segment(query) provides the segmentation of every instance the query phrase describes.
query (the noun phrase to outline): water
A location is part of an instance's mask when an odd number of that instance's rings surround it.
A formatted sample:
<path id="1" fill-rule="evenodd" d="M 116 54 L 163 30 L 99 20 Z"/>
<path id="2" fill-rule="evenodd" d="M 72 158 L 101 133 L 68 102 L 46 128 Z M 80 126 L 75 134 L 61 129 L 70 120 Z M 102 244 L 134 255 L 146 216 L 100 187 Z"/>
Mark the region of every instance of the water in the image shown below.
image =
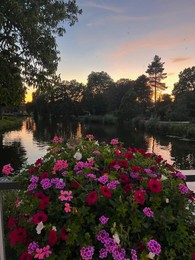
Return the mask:
<path id="1" fill-rule="evenodd" d="M 27 163 L 34 163 L 39 158 L 45 155 L 49 144 L 55 135 L 62 136 L 67 140 L 70 139 L 79 138 L 89 133 L 94 135 L 97 140 L 109 142 L 112 138 L 118 138 L 127 147 L 132 147 L 143 148 L 150 152 L 154 152 L 162 156 L 170 164 L 175 163 L 178 169 L 195 169 L 195 142 L 182 141 L 168 137 L 163 137 L 150 135 L 124 125 L 115 126 L 95 124 L 87 124 L 62 120 L 61 122 L 53 120 L 40 120 L 36 122 L 30 117 L 24 120 L 22 127 L 16 130 L 7 132 L 1 135 L 0 136 L 0 168 L 4 165 L 9 163 L 17 170 L 21 169 L 23 163 L 26 157 L 27 159 Z"/>

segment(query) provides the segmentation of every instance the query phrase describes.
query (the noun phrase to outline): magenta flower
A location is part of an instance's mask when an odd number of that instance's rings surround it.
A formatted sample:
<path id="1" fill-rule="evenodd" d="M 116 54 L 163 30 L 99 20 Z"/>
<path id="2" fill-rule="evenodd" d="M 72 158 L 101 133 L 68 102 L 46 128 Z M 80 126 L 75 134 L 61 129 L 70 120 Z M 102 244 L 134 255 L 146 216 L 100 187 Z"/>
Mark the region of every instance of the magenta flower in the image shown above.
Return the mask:
<path id="1" fill-rule="evenodd" d="M 56 174 L 56 171 L 60 171 L 66 169 L 68 166 L 67 160 L 57 160 L 57 161 L 54 166 L 53 169 L 53 174 Z"/>
<path id="2" fill-rule="evenodd" d="M 110 144 L 115 145 L 117 145 L 119 142 L 117 138 L 113 139 L 110 141 Z"/>
<path id="3" fill-rule="evenodd" d="M 14 169 L 11 167 L 11 164 L 6 164 L 8 165 L 4 165 L 2 170 L 2 174 L 3 173 L 7 175 L 11 174 Z"/>
<path id="4" fill-rule="evenodd" d="M 161 246 L 158 242 L 154 240 L 150 240 L 147 244 L 148 248 L 149 251 L 156 255 L 159 255 L 161 251 Z"/>
<path id="5" fill-rule="evenodd" d="M 94 253 L 94 247 L 92 246 L 88 246 L 86 247 L 82 247 L 80 251 L 80 254 L 83 260 L 91 260 Z"/>
<path id="6" fill-rule="evenodd" d="M 154 217 L 154 213 L 149 207 L 145 207 L 143 210 L 144 214 L 148 217 Z"/>
<path id="7" fill-rule="evenodd" d="M 99 219 L 102 224 L 106 224 L 109 219 L 108 217 L 103 216 L 102 215 Z"/>
<path id="8" fill-rule="evenodd" d="M 188 191 L 189 190 L 187 186 L 183 184 L 179 184 L 178 187 L 181 194 L 186 194 Z"/>
<path id="9" fill-rule="evenodd" d="M 64 206 L 65 206 L 64 210 L 66 213 L 71 212 L 71 208 L 69 203 L 65 203 Z"/>

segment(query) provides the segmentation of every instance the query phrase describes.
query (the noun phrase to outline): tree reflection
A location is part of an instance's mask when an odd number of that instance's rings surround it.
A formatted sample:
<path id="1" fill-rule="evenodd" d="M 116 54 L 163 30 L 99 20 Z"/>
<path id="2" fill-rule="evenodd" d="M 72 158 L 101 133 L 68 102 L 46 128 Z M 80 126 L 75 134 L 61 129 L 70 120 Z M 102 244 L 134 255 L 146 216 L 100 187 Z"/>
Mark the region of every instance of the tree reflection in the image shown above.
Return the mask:
<path id="1" fill-rule="evenodd" d="M 0 164 L 0 174 L 3 166 L 10 163 L 13 168 L 17 171 L 21 169 L 26 157 L 26 151 L 22 145 L 20 141 L 15 141 L 11 143 L 7 144 L 3 144 L 3 136 L 1 133 L 0 138 L 0 153 L 1 157 Z M 0 176 L 2 176 L 1 173 Z"/>

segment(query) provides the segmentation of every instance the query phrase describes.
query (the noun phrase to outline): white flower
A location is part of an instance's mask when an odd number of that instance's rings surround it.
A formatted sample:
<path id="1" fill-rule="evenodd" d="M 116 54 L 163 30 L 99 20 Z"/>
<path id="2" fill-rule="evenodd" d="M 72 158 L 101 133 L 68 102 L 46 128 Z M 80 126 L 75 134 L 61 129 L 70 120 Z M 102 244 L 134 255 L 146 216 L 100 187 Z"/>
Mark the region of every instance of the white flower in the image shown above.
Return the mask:
<path id="1" fill-rule="evenodd" d="M 99 146 L 99 142 L 97 141 L 94 143 L 98 146 Z"/>
<path id="2" fill-rule="evenodd" d="M 167 202 L 165 203 L 169 203 L 169 199 L 167 197 L 165 201 Z"/>
<path id="3" fill-rule="evenodd" d="M 154 259 L 155 255 L 154 253 L 150 252 L 146 257 L 150 259 Z"/>
<path id="4" fill-rule="evenodd" d="M 44 227 L 42 220 L 41 222 L 39 222 L 36 228 L 37 234 L 41 234 L 41 232 Z"/>
<path id="5" fill-rule="evenodd" d="M 56 227 L 54 226 L 53 225 L 52 230 L 57 231 Z"/>
<path id="6" fill-rule="evenodd" d="M 82 155 L 78 150 L 73 157 L 77 160 L 79 161 L 82 157 Z"/>
<path id="7" fill-rule="evenodd" d="M 161 175 L 161 179 L 159 180 L 163 181 L 167 179 L 168 178 L 164 175 Z"/>
<path id="8" fill-rule="evenodd" d="M 115 243 L 120 244 L 120 240 L 118 234 L 116 232 L 113 236 L 114 242 L 117 242 Z"/>

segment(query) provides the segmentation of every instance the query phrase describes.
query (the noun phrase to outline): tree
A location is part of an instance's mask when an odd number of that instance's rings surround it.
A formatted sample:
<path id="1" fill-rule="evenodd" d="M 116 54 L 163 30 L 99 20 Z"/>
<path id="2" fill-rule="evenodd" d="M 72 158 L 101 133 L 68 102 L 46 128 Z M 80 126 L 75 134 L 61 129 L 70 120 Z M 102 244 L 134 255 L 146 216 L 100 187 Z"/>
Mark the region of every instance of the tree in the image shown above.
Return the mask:
<path id="1" fill-rule="evenodd" d="M 157 90 L 165 90 L 166 88 L 165 84 L 160 81 L 164 79 L 167 77 L 167 73 L 164 73 L 164 63 L 161 62 L 161 58 L 157 55 L 156 54 L 152 62 L 148 66 L 148 68 L 146 72 L 149 76 L 149 80 L 151 87 L 154 87 L 154 98 L 155 114 L 156 112 L 156 106 L 157 94 Z"/>
<path id="2" fill-rule="evenodd" d="M 152 101 L 151 102 L 152 93 L 151 89 L 148 83 L 148 78 L 144 75 L 140 75 L 136 80 L 134 84 L 134 90 L 137 96 L 137 98 L 136 100 L 139 105 L 139 113 L 143 115 L 146 115 L 149 110 L 150 110 Z"/>
<path id="3" fill-rule="evenodd" d="M 14 77 L 13 81 L 20 78 L 20 81 L 16 80 L 14 87 L 14 91 L 23 90 L 22 82 L 32 86 L 47 87 L 50 83 L 51 79 L 55 76 L 59 59 L 59 52 L 57 49 L 56 40 L 56 36 L 63 36 L 65 29 L 63 22 L 67 22 L 71 27 L 78 20 L 77 15 L 83 13 L 78 7 L 75 0 L 64 1 L 52 0 L 44 0 L 40 1 L 30 0 L 8 0 L 0 2 L 0 64 L 8 67 L 3 73 L 0 73 L 0 89 L 4 89 L 9 88 L 10 82 L 10 77 Z M 12 69 L 17 70 L 17 73 L 12 73 Z M 0 99 L 2 100 L 2 95 Z"/>
<path id="4" fill-rule="evenodd" d="M 194 120 L 195 116 L 195 66 L 187 68 L 180 72 L 179 76 L 179 80 L 178 82 L 174 84 L 174 88 L 172 92 L 175 98 L 175 107 L 176 109 L 179 104 L 186 107 L 186 115 L 187 115 L 192 119 Z M 189 118 L 186 116 L 186 120 L 187 119 Z"/>
<path id="5" fill-rule="evenodd" d="M 190 69 L 190 67 L 185 69 L 179 73 L 179 80 L 178 82 L 174 84 L 174 88 L 172 93 L 175 97 L 176 98 L 180 95 L 185 93 L 187 92 L 191 92 L 195 91 L 195 66 L 191 67 Z"/>
<path id="6" fill-rule="evenodd" d="M 94 94 L 100 94 L 104 92 L 113 84 L 113 80 L 106 72 L 102 71 L 100 72 L 91 72 L 88 76 L 87 88 Z"/>

